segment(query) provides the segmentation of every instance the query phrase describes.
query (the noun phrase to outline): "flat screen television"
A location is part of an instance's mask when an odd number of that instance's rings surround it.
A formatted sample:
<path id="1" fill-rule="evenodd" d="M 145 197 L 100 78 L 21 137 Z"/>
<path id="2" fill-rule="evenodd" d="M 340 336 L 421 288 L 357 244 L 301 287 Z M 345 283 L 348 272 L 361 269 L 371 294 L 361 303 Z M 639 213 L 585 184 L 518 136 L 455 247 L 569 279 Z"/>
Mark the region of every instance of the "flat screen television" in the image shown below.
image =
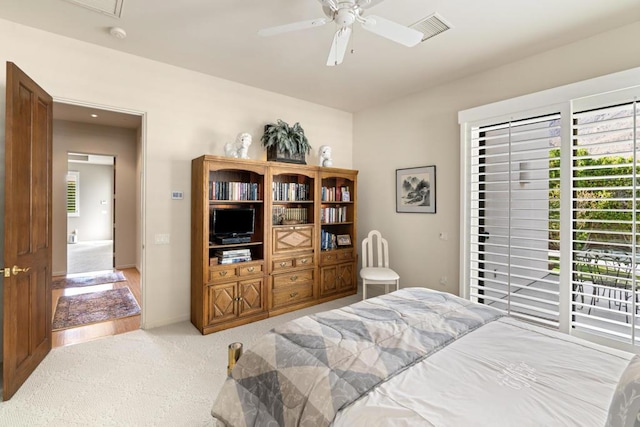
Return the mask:
<path id="1" fill-rule="evenodd" d="M 254 233 L 255 225 L 255 209 L 251 208 L 213 208 L 210 217 L 210 232 L 214 237 L 237 236 L 247 236 Z"/>

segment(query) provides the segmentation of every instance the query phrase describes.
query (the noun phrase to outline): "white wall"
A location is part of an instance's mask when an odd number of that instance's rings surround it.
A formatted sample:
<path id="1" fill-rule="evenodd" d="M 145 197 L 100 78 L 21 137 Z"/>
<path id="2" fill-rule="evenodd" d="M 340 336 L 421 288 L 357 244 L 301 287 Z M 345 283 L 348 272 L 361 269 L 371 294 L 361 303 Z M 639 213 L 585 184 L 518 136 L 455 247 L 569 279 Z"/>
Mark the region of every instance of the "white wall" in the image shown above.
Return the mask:
<path id="1" fill-rule="evenodd" d="M 92 124 L 55 120 L 53 128 L 53 161 L 52 170 L 53 204 L 52 208 L 53 214 L 53 275 L 66 274 L 67 262 L 67 253 L 66 249 L 67 233 L 74 228 L 66 228 L 67 220 L 65 200 L 66 194 L 65 176 L 67 169 L 67 160 L 69 152 L 115 156 L 116 190 L 115 212 L 116 228 L 114 237 L 115 243 L 115 268 L 133 267 L 137 262 L 137 222 L 136 218 L 138 202 L 136 187 L 137 176 L 140 170 L 137 160 L 138 143 L 136 130 L 109 126 L 101 126 Z M 81 175 L 80 182 L 80 191 L 83 192 L 83 179 Z M 80 240 L 87 240 L 87 236 L 80 233 Z M 81 205 L 84 200 L 81 194 Z"/>
<path id="2" fill-rule="evenodd" d="M 640 38 L 640 23 L 636 23 L 507 65 L 406 97 L 387 104 L 354 114 L 354 168 L 359 169 L 359 211 L 358 234 L 360 240 L 370 229 L 377 228 L 389 239 L 391 265 L 401 276 L 401 286 L 423 286 L 458 293 L 459 287 L 460 131 L 456 114 L 461 110 L 610 73 L 640 66 L 640 44 L 631 42 Z M 395 169 L 428 165 L 437 165 L 437 214 L 400 214 L 395 212 Z M 448 232 L 449 240 L 439 240 L 439 232 Z M 448 283 L 445 287 L 438 282 L 443 275 L 447 277 Z"/>
<path id="3" fill-rule="evenodd" d="M 352 168 L 352 114 L 344 112 L 111 50 L 0 20 L 1 60 L 15 63 L 57 99 L 75 100 L 146 113 L 146 140 L 143 190 L 144 194 L 143 311 L 143 327 L 151 327 L 188 319 L 190 306 L 190 160 L 203 154 L 222 154 L 224 143 L 233 141 L 239 132 L 250 132 L 253 136 L 254 142 L 249 151 L 250 158 L 265 159 L 266 155 L 259 142 L 264 124 L 279 119 L 292 123 L 299 120 L 315 151 L 323 144 L 332 145 L 334 166 Z M 2 95 L 0 102 L 0 136 L 4 139 L 5 99 Z M 170 245 L 154 245 L 154 234 L 170 234 Z M 172 201 L 170 195 L 172 190 L 184 191 L 184 200 Z M 0 72 L 0 86 L 6 87 L 6 74 L 3 66 Z M 313 152 L 308 160 L 309 164 L 317 164 L 317 153 Z"/>
<path id="4" fill-rule="evenodd" d="M 77 171 L 79 175 L 79 185 L 78 189 L 79 201 L 79 216 L 67 217 L 67 236 L 74 230 L 78 230 L 78 241 L 111 240 L 113 232 L 113 165 L 109 165 L 69 162 L 68 171 Z"/>

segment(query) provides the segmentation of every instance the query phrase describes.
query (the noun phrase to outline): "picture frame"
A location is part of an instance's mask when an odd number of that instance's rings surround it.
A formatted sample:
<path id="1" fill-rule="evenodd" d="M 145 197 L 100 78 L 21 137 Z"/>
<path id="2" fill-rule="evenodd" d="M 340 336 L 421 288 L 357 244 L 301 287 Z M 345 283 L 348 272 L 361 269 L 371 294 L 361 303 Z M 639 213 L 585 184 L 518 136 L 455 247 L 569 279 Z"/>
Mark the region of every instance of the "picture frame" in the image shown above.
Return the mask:
<path id="1" fill-rule="evenodd" d="M 351 239 L 349 234 L 343 234 L 341 235 L 337 235 L 337 245 L 340 246 L 351 246 Z"/>
<path id="2" fill-rule="evenodd" d="M 400 169 L 396 169 L 396 212 L 401 213 L 436 213 L 436 165 Z"/>

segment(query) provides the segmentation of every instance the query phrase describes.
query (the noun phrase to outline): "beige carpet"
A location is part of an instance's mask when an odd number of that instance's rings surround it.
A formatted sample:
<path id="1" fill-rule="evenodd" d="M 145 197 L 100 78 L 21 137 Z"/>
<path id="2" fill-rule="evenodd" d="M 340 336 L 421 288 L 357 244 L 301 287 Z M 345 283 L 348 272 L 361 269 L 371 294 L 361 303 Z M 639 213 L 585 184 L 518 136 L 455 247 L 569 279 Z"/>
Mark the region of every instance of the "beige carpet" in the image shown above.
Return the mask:
<path id="1" fill-rule="evenodd" d="M 259 337 L 280 323 L 300 316 L 343 306 L 361 300 L 361 294 L 349 297 L 224 331 L 203 336 L 188 322 L 112 336 L 81 344 L 53 349 L 43 362 L 10 401 L 0 403 L 0 426 L 65 426 L 213 426 L 210 410 L 218 391 L 226 377 L 227 347 L 230 342 L 241 341 L 247 348 Z"/>

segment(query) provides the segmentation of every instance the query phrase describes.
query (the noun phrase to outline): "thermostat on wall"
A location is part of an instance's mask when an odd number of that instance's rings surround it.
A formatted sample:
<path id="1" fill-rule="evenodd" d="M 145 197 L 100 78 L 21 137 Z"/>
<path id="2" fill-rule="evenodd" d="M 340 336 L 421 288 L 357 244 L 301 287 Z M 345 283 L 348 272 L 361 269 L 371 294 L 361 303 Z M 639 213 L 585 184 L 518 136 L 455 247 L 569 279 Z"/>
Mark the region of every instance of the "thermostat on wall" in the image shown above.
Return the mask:
<path id="1" fill-rule="evenodd" d="M 175 200 L 182 200 L 183 198 L 183 192 L 181 191 L 172 191 L 171 198 Z"/>

